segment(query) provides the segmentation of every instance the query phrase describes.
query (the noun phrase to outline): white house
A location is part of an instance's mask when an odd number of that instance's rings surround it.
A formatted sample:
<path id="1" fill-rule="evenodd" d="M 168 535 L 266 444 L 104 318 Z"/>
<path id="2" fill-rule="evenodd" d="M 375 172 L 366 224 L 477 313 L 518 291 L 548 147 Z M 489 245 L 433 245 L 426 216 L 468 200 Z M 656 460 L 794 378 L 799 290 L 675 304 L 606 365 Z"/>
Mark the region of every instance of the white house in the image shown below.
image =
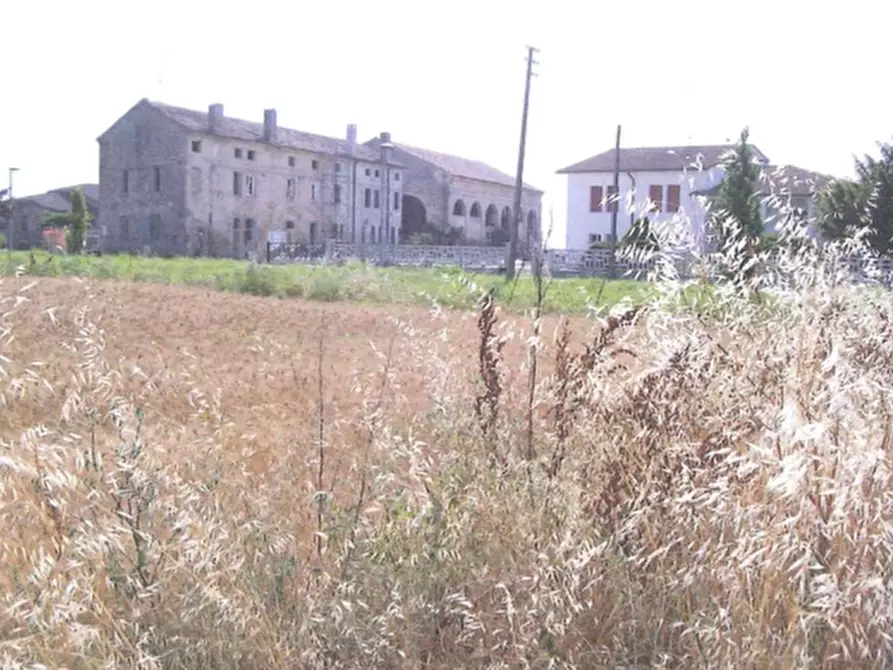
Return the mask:
<path id="1" fill-rule="evenodd" d="M 706 145 L 698 146 L 620 148 L 619 197 L 614 197 L 615 149 L 609 150 L 559 170 L 568 177 L 566 241 L 566 249 L 586 249 L 594 242 L 610 242 L 613 210 L 617 207 L 617 235 L 621 239 L 637 218 L 645 216 L 655 223 L 671 220 L 686 222 L 694 242 L 703 245 L 707 228 L 707 199 L 717 191 L 724 175 L 722 161 L 734 145 Z M 757 148 L 752 146 L 754 157 L 761 167 L 760 194 L 764 196 L 771 194 L 807 215 L 812 213 L 813 194 L 831 178 L 792 166 L 772 166 L 768 158 Z M 762 209 L 768 231 L 774 230 L 776 203 L 764 197 Z"/>

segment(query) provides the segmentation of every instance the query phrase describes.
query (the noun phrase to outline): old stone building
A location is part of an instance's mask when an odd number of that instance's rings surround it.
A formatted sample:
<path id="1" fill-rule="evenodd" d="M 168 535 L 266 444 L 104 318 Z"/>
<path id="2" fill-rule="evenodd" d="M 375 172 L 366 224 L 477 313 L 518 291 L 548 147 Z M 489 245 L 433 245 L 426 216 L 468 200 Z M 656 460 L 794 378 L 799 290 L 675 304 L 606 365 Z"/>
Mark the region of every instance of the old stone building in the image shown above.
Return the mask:
<path id="1" fill-rule="evenodd" d="M 261 123 L 226 117 L 221 104 L 211 104 L 206 112 L 187 109 L 142 99 L 98 138 L 100 153 L 100 212 L 101 248 L 110 251 L 148 251 L 165 255 L 194 255 L 262 258 L 268 240 L 318 244 L 330 238 L 377 243 L 396 241 L 400 236 L 403 164 L 393 159 L 388 133 L 382 133 L 376 148 L 356 143 L 356 126 L 348 126 L 344 140 L 278 127 L 276 110 L 265 109 Z"/>
<path id="2" fill-rule="evenodd" d="M 394 158 L 406 167 L 406 176 L 403 188 L 402 230 L 406 239 L 428 228 L 456 231 L 467 244 L 502 244 L 507 240 L 513 209 L 515 178 L 481 162 L 398 143 L 393 143 Z M 544 192 L 525 183 L 522 193 L 522 219 L 519 226 L 519 240 L 523 245 L 541 237 L 541 200 Z M 370 147 L 381 148 L 381 138 L 375 138 L 364 143 Z"/>

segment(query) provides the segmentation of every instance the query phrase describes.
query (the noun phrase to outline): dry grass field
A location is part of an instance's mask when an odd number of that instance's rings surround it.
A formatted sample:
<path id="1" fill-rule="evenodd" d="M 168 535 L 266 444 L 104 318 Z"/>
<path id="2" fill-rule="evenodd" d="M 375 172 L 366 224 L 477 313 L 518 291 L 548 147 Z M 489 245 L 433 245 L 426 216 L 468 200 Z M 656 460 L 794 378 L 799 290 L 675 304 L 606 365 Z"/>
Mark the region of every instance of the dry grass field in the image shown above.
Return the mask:
<path id="1" fill-rule="evenodd" d="M 276 300 L 182 286 L 77 279 L 3 278 L 0 291 L 0 667 L 347 668 L 887 667 L 891 662 L 888 584 L 893 564 L 889 394 L 893 377 L 893 308 L 855 288 L 778 290 L 770 312 L 751 299 L 717 291 L 717 309 L 695 314 L 671 305 L 670 294 L 599 323 L 583 317 L 545 316 L 536 339 L 531 317 L 518 314 Z"/>

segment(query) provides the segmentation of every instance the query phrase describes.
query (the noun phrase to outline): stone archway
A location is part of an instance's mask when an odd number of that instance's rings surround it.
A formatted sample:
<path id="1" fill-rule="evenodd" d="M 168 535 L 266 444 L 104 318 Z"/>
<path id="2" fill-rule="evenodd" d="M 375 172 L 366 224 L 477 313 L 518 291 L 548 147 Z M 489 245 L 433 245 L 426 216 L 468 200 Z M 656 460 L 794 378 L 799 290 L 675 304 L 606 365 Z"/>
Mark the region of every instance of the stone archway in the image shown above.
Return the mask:
<path id="1" fill-rule="evenodd" d="M 409 195 L 404 194 L 402 197 L 402 211 L 400 237 L 400 242 L 404 243 L 414 235 L 419 235 L 425 230 L 427 222 L 427 217 L 426 208 L 419 198 Z"/>

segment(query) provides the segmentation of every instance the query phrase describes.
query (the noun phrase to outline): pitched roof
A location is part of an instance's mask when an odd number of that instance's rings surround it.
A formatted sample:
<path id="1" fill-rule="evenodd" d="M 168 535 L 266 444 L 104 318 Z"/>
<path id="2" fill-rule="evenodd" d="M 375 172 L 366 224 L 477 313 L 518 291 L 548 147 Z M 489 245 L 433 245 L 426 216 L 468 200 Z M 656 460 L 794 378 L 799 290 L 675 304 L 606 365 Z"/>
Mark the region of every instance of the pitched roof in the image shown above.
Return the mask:
<path id="1" fill-rule="evenodd" d="M 68 199 L 59 193 L 55 192 L 49 192 L 22 197 L 20 200 L 33 202 L 46 209 L 58 212 L 63 212 L 68 211 L 70 207 L 70 203 Z"/>
<path id="2" fill-rule="evenodd" d="M 279 126 L 277 130 L 276 146 L 297 149 L 322 154 L 353 157 L 370 162 L 380 162 L 380 153 L 362 145 L 356 145 L 356 154 L 351 154 L 346 139 L 342 139 L 309 133 Z M 211 135 L 208 122 L 208 111 L 199 111 L 144 99 L 143 102 L 150 105 L 175 122 L 193 132 Z M 268 143 L 264 138 L 262 123 L 229 117 L 224 117 L 213 135 L 227 138 Z"/>
<path id="3" fill-rule="evenodd" d="M 99 184 L 85 183 L 49 190 L 50 193 L 57 193 L 62 195 L 67 198 L 70 198 L 72 190 L 80 189 L 88 201 L 92 200 L 98 202 L 99 198 Z"/>
<path id="4" fill-rule="evenodd" d="M 468 179 L 515 187 L 515 178 L 483 162 L 400 143 L 394 143 L 395 148 L 405 152 L 442 170 L 451 175 Z M 524 189 L 541 193 L 544 192 L 531 185 L 524 183 Z M 366 146 L 375 145 L 380 141 L 377 137 L 366 142 Z"/>
<path id="5" fill-rule="evenodd" d="M 810 196 L 830 183 L 834 178 L 828 175 L 811 171 L 792 165 L 767 165 L 761 169 L 760 176 L 757 186 L 757 194 L 762 196 L 775 195 Z M 693 191 L 692 195 L 704 195 L 709 196 L 716 195 L 719 191 L 721 184 L 717 184 L 709 188 L 699 191 Z"/>
<path id="6" fill-rule="evenodd" d="M 705 145 L 654 147 L 620 148 L 620 170 L 624 172 L 655 171 L 674 171 L 707 169 L 720 163 L 728 151 L 735 147 L 732 143 L 722 145 Z M 560 174 L 604 172 L 613 172 L 615 161 L 615 148 L 556 171 Z M 750 145 L 759 161 L 769 163 L 766 157 L 756 146 Z"/>

